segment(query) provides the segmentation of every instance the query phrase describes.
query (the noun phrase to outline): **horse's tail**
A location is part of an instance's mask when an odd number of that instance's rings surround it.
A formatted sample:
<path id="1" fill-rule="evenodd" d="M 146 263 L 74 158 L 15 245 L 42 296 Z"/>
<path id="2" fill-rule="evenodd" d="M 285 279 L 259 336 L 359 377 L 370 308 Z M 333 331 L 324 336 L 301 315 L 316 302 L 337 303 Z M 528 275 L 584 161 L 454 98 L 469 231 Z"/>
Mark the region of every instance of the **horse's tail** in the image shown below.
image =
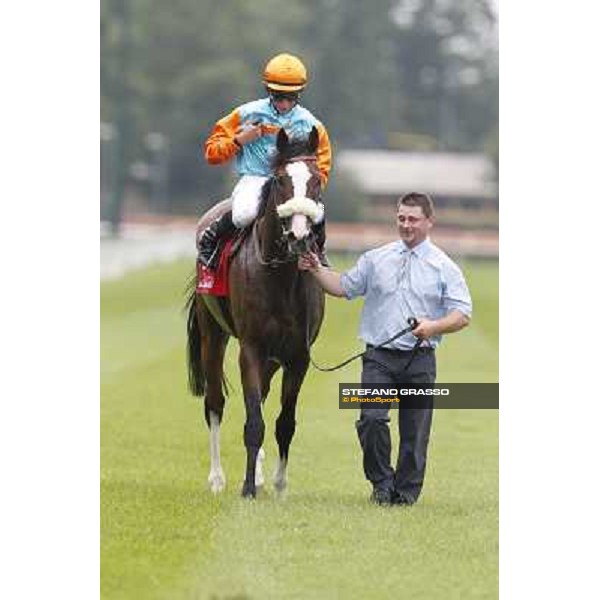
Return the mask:
<path id="1" fill-rule="evenodd" d="M 202 397 L 205 393 L 206 383 L 206 379 L 202 364 L 201 355 L 201 332 L 199 322 L 197 315 L 197 303 L 198 301 L 194 285 L 189 294 L 186 304 L 188 310 L 187 325 L 187 358 L 188 380 L 189 389 L 194 396 Z"/>

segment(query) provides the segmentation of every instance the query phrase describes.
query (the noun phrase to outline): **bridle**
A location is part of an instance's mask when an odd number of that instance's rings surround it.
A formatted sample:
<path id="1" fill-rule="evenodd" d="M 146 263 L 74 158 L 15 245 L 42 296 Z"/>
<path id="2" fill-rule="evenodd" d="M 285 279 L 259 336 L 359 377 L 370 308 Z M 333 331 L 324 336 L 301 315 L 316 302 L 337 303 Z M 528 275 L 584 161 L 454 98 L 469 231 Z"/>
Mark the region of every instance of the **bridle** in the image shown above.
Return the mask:
<path id="1" fill-rule="evenodd" d="M 262 254 L 258 237 L 257 224 L 256 220 L 253 226 L 254 249 L 257 260 L 261 266 L 269 268 L 276 268 L 282 265 L 289 264 L 293 262 L 297 262 L 298 258 L 288 254 L 283 258 L 276 257 L 265 259 Z M 286 242 L 284 235 L 285 231 L 281 223 L 282 234 L 276 243 L 279 248 L 282 248 Z"/>
<path id="2" fill-rule="evenodd" d="M 286 164 L 303 161 L 301 162 L 315 162 L 317 161 L 317 157 L 312 155 L 299 155 L 301 156 L 296 156 L 291 158 L 288 160 L 286 160 L 285 164 Z"/>
<path id="3" fill-rule="evenodd" d="M 280 266 L 297 262 L 298 257 L 286 251 L 287 240 L 290 230 L 286 230 L 284 226 L 284 220 L 278 217 L 281 232 L 275 243 L 277 247 L 276 252 L 280 252 L 285 255 L 282 257 L 264 258 L 261 251 L 258 233 L 259 219 L 255 220 L 253 226 L 254 249 L 257 260 L 261 266 L 269 268 L 276 268 Z M 298 162 L 316 162 L 318 157 L 311 155 L 298 155 L 286 160 L 283 165 Z M 279 185 L 277 180 L 278 172 L 271 177 L 271 187 L 270 194 L 275 194 Z M 265 201 L 269 202 L 270 198 Z"/>

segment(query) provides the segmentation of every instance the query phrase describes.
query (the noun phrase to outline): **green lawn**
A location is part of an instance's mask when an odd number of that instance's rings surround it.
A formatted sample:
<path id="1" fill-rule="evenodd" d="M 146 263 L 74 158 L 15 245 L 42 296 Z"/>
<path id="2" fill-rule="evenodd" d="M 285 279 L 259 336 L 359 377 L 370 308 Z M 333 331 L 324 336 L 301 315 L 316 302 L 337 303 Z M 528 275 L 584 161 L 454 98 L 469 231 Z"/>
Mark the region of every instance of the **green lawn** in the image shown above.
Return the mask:
<path id="1" fill-rule="evenodd" d="M 205 485 L 209 467 L 208 440 L 201 403 L 189 395 L 186 388 L 183 289 L 191 265 L 183 262 L 168 266 L 157 266 L 101 285 L 101 585 L 103 598 L 159 599 L 172 598 L 366 598 L 409 597 L 413 600 L 443 598 L 498 598 L 498 411 L 438 410 L 435 415 L 425 489 L 419 504 L 409 509 L 382 509 L 368 504 L 369 488 L 362 475 L 360 450 L 354 430 L 355 411 L 337 409 L 337 382 L 360 380 L 358 361 L 335 373 L 309 372 L 299 402 L 297 431 L 291 449 L 287 496 L 277 499 L 270 484 L 277 451 L 274 436 L 280 377 L 276 377 L 265 411 L 267 487 L 254 503 L 238 497 L 246 459 L 242 440 L 243 412 L 235 343 L 231 343 L 226 357 L 233 390 L 225 412 L 222 434 L 222 461 L 229 482 L 223 495 L 214 498 Z M 439 382 L 498 381 L 498 264 L 489 262 L 463 263 L 475 304 L 474 320 L 466 331 L 447 337 L 438 354 Z M 325 325 L 313 352 L 318 363 L 334 364 L 360 348 L 356 335 L 360 303 L 328 298 Z M 397 414 L 392 414 L 392 432 L 396 432 Z"/>

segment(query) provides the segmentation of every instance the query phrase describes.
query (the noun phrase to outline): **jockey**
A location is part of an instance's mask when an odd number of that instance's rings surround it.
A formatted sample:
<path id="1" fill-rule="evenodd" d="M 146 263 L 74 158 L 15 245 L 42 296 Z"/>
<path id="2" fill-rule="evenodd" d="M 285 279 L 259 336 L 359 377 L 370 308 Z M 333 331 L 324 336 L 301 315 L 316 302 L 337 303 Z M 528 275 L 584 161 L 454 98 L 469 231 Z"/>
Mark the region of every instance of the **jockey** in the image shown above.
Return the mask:
<path id="1" fill-rule="evenodd" d="M 331 167 L 331 148 L 328 134 L 322 123 L 298 103 L 299 95 L 307 84 L 307 70 L 298 58 L 289 54 L 279 54 L 271 59 L 264 67 L 263 80 L 268 97 L 243 104 L 217 122 L 205 143 L 205 157 L 210 165 L 221 164 L 235 158 L 235 166 L 240 178 L 231 194 L 232 208 L 203 231 L 198 246 L 198 260 L 210 268 L 215 268 L 217 243 L 220 238 L 252 223 L 258 212 L 262 187 L 272 174 L 271 161 L 276 151 L 276 134 L 282 126 L 291 138 L 307 137 L 315 125 L 319 135 L 319 145 L 317 151 L 317 166 L 320 172 L 322 187 L 326 185 Z M 322 254 L 325 239 L 324 219 L 314 225 L 319 253 Z"/>

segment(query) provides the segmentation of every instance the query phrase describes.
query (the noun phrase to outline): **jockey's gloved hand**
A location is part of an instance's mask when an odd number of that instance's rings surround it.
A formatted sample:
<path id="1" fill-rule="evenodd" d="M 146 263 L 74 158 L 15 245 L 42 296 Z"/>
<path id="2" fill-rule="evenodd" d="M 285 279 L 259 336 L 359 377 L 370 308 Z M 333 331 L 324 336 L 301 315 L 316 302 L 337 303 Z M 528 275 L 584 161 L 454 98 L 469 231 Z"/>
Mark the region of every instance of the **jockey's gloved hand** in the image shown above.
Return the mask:
<path id="1" fill-rule="evenodd" d="M 235 134 L 234 139 L 238 144 L 242 146 L 252 142 L 258 138 L 262 136 L 262 128 L 260 124 L 250 124 L 241 126 L 237 129 Z"/>

